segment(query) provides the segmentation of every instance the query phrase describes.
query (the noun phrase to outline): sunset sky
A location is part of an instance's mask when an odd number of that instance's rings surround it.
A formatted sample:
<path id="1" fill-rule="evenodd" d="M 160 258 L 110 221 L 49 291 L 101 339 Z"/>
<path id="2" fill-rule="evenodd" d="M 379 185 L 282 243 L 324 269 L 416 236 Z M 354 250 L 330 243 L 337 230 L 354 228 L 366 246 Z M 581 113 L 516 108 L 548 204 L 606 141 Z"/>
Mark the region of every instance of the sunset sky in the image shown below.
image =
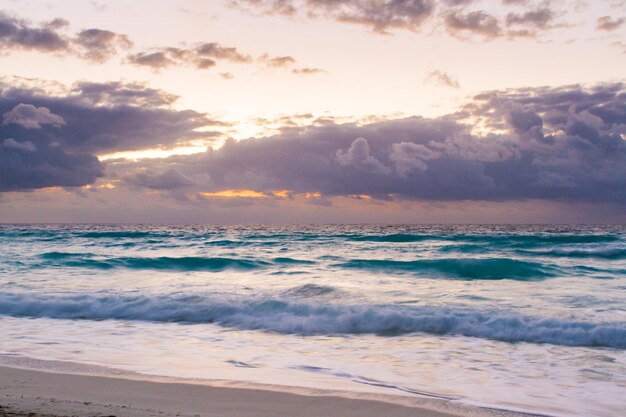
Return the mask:
<path id="1" fill-rule="evenodd" d="M 312 223 L 579 223 L 626 223 L 626 0 L 352 0 L 91 0 L 0 0 L 0 222 Z"/>

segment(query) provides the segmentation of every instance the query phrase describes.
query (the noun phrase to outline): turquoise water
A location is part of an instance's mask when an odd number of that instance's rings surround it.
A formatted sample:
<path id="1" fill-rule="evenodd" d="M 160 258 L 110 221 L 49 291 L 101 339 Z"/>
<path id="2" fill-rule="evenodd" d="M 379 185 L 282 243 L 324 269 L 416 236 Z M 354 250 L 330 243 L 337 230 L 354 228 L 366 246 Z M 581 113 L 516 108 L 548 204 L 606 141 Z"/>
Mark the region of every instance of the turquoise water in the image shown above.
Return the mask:
<path id="1" fill-rule="evenodd" d="M 456 401 L 553 415 L 616 416 L 622 413 L 626 396 L 626 227 L 557 226 L 294 226 L 290 227 L 7 225 L 0 227 L 0 317 L 0 354 L 103 365 L 151 374 L 213 379 L 229 379 L 277 384 L 441 397 Z"/>

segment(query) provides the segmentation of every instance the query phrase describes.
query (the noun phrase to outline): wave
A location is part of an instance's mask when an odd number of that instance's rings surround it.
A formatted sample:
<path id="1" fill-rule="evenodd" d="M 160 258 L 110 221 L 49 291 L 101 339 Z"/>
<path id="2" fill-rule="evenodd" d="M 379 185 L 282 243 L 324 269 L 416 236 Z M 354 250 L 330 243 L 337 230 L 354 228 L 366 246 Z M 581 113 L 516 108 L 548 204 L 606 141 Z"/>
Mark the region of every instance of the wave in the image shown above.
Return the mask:
<path id="1" fill-rule="evenodd" d="M 491 280 L 504 279 L 527 280 L 548 278 L 555 275 L 554 267 L 538 263 L 505 258 L 447 258 L 443 259 L 427 259 L 411 261 L 378 260 L 366 259 L 353 260 L 335 265 L 339 267 L 361 269 L 377 271 L 424 274 L 454 278 L 473 280 Z"/>
<path id="2" fill-rule="evenodd" d="M 626 322 L 611 322 L 597 323 L 551 318 L 527 316 L 504 311 L 482 311 L 460 308 L 394 306 L 390 305 L 349 305 L 319 304 L 271 299 L 262 300 L 226 301 L 198 295 L 179 296 L 73 295 L 41 295 L 17 293 L 0 293 L 0 314 L 19 317 L 41 317 L 59 319 L 105 320 L 109 319 L 139 321 L 191 323 L 211 323 L 225 327 L 303 335 L 374 334 L 384 336 L 394 336 L 418 333 L 474 337 L 512 343 L 522 342 L 574 346 L 617 348 L 626 349 Z"/>
<path id="3" fill-rule="evenodd" d="M 428 240 L 438 240 L 442 239 L 442 236 L 428 235 L 413 234 L 399 233 L 383 235 L 343 235 L 343 237 L 356 241 L 384 242 L 395 243 L 401 243 L 418 242 Z"/>
<path id="4" fill-rule="evenodd" d="M 33 238 L 36 240 L 66 240 L 71 238 L 104 239 L 115 239 L 130 238 L 135 239 L 150 238 L 159 238 L 159 239 L 176 237 L 176 233 L 170 233 L 140 230 L 105 230 L 97 231 L 76 229 L 72 227 L 66 227 L 68 228 L 48 229 L 22 230 L 0 231 L 0 236 L 4 237 L 25 238 Z"/>
<path id="5" fill-rule="evenodd" d="M 297 259 L 286 257 L 278 257 L 271 260 L 275 263 L 278 264 L 282 264 L 291 265 L 289 264 L 298 265 L 311 265 L 316 263 L 313 261 Z"/>
<path id="6" fill-rule="evenodd" d="M 82 232 L 74 234 L 75 237 L 90 238 L 94 239 L 103 238 L 107 239 L 128 238 L 143 238 L 150 237 L 167 238 L 172 237 L 172 234 L 166 233 L 145 231 L 129 230 L 118 230 L 114 231 L 90 231 Z"/>
<path id="7" fill-rule="evenodd" d="M 411 261 L 378 260 L 372 259 L 355 259 L 333 265 L 334 267 L 380 271 L 391 273 L 411 273 L 439 277 L 475 280 L 491 280 L 506 279 L 525 280 L 542 279 L 555 275 L 555 267 L 539 263 L 505 258 L 446 258 L 444 259 L 427 259 Z M 89 253 L 47 252 L 39 256 L 47 261 L 43 266 L 74 267 L 92 269 L 112 269 L 119 268 L 176 271 L 222 271 L 227 269 L 250 270 L 271 267 L 298 265 L 315 265 L 314 261 L 282 257 L 273 258 L 271 261 L 213 257 L 122 257 L 108 258 Z"/>
<path id="8" fill-rule="evenodd" d="M 622 248 L 603 248 L 601 249 L 562 249 L 540 250 L 531 250 L 521 251 L 519 252 L 525 255 L 536 256 L 561 257 L 582 258 L 596 258 L 617 260 L 622 259 L 626 259 L 626 249 Z"/>
<path id="9" fill-rule="evenodd" d="M 440 252 L 480 253 L 494 249 L 516 249 L 520 250 L 538 248 L 557 245 L 565 245 L 609 243 L 619 241 L 621 236 L 610 234 L 590 234 L 586 235 L 564 234 L 534 234 L 530 235 L 522 234 L 481 233 L 477 234 L 457 233 L 444 232 L 440 234 L 414 234 L 410 233 L 376 234 L 339 234 L 327 236 L 333 238 L 359 242 L 398 243 L 412 243 L 434 241 L 448 244 L 440 248 Z"/>
<path id="10" fill-rule="evenodd" d="M 543 247 L 547 245 L 555 245 L 605 243 L 615 242 L 620 240 L 619 236 L 608 234 L 579 235 L 569 234 L 541 235 L 525 235 L 521 234 L 509 235 L 501 235 L 497 234 L 489 235 L 482 235 L 458 236 L 458 240 L 464 240 L 470 242 L 478 243 L 500 247 L 523 248 L 534 248 Z"/>
<path id="11" fill-rule="evenodd" d="M 51 252 L 47 252 L 40 255 L 40 257 L 50 261 L 57 266 L 72 267 L 79 267 L 93 269 L 109 269 L 118 268 L 164 270 L 179 271 L 221 271 L 227 269 L 257 269 L 272 265 L 312 265 L 316 262 L 285 257 L 273 258 L 271 262 L 258 260 L 237 259 L 218 257 L 207 258 L 203 257 L 123 257 L 113 258 L 104 258 L 91 253 Z"/>
<path id="12" fill-rule="evenodd" d="M 436 235 L 447 240 L 477 242 L 508 242 L 516 244 L 571 244 L 612 242 L 619 240 L 619 236 L 611 234 L 524 234 L 496 233 L 490 234 L 486 233 L 472 234 L 458 234 L 448 234 Z"/>
<path id="13" fill-rule="evenodd" d="M 215 257 L 210 258 L 200 257 L 138 257 L 98 258 L 91 254 L 82 254 L 58 252 L 49 252 L 41 255 L 42 258 L 50 260 L 55 266 L 66 267 L 75 267 L 93 269 L 113 269 L 118 268 L 175 271 L 204 271 L 217 272 L 229 269 L 246 270 L 260 269 L 269 265 L 271 263 L 258 260 L 252 260 Z"/>
<path id="14" fill-rule="evenodd" d="M 95 256 L 95 255 L 87 253 L 80 253 L 60 252 L 55 251 L 53 252 L 49 252 L 41 254 L 40 256 L 45 259 L 50 259 L 54 260 L 59 259 L 63 259 L 79 257 L 86 257 Z"/>
<path id="15" fill-rule="evenodd" d="M 224 239 L 220 240 L 215 240 L 207 241 L 203 243 L 206 246 L 222 246 L 226 247 L 235 246 L 244 246 L 249 244 L 248 242 L 244 241 L 236 241 L 228 239 Z"/>
<path id="16" fill-rule="evenodd" d="M 439 251 L 446 253 L 452 252 L 469 253 L 481 253 L 491 250 L 483 245 L 473 244 L 453 244 L 439 247 Z"/>
<path id="17" fill-rule="evenodd" d="M 478 242 L 483 243 L 506 244 L 517 246 L 532 246 L 548 244 L 566 244 L 599 243 L 618 241 L 620 237 L 610 234 L 592 234 L 586 235 L 564 234 L 537 234 L 533 235 L 517 234 L 476 234 L 454 233 L 427 234 L 395 233 L 393 234 L 372 235 L 368 234 L 348 234 L 330 235 L 331 237 L 342 238 L 355 241 L 387 242 L 392 243 L 417 242 L 431 240 L 457 242 Z"/>

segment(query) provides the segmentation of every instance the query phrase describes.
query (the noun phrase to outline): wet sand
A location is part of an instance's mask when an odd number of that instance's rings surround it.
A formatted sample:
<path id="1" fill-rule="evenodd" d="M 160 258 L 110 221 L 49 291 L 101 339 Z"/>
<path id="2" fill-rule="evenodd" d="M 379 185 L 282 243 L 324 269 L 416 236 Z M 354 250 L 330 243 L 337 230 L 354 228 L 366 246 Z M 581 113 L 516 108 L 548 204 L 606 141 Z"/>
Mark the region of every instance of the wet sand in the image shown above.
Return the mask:
<path id="1" fill-rule="evenodd" d="M 449 417 L 463 415 L 457 412 L 437 411 L 412 404 L 410 399 L 398 398 L 398 403 L 382 400 L 334 396 L 322 391 L 301 394 L 253 388 L 224 387 L 190 383 L 150 381 L 116 377 L 66 374 L 14 368 L 0 366 L 0 417 L 27 416 L 36 417 L 53 416 L 120 416 L 136 417 L 159 416 L 163 417 L 176 416 L 263 417 L 271 416 L 282 417 L 320 417 L 324 416 L 361 417 L 383 416 L 388 417 Z"/>

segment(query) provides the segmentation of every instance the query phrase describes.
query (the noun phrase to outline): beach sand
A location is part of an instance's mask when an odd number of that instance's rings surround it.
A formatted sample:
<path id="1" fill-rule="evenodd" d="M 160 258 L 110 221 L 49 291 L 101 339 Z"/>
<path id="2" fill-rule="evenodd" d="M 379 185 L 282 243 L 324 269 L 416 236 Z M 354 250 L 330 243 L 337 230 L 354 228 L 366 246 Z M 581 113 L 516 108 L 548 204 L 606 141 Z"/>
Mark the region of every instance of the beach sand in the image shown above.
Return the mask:
<path id="1" fill-rule="evenodd" d="M 269 416 L 292 417 L 352 416 L 357 417 L 381 416 L 390 417 L 448 417 L 468 414 L 464 413 L 433 410 L 412 404 L 410 399 L 399 397 L 397 401 L 357 398 L 329 395 L 323 391 L 300 394 L 269 389 L 225 387 L 191 383 L 167 382 L 100 376 L 65 374 L 0 366 L 0 416 L 116 416 L 120 417 L 175 416 L 265 417 Z"/>

